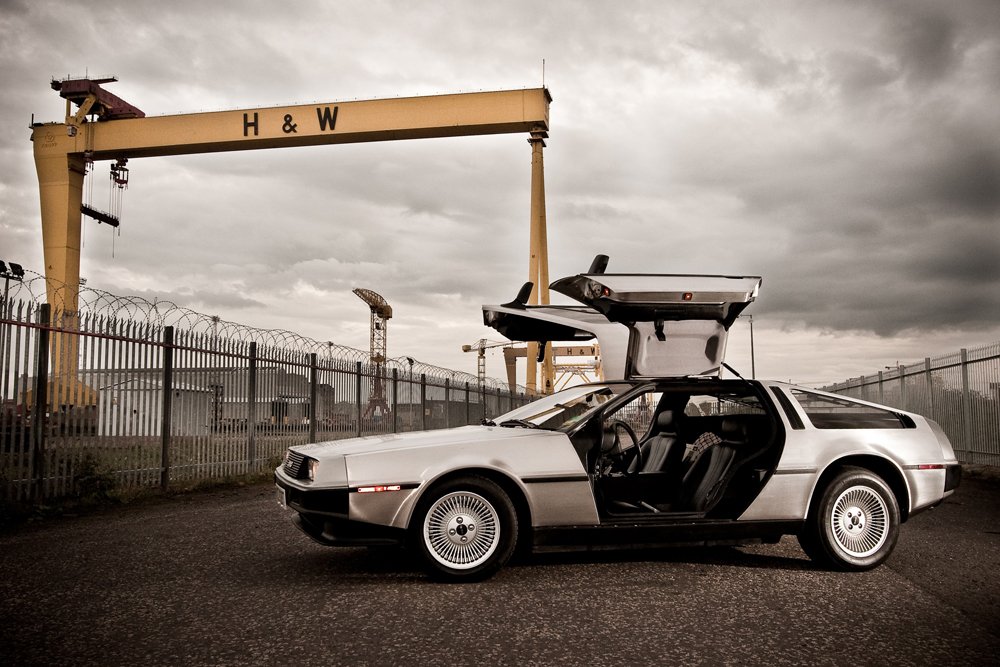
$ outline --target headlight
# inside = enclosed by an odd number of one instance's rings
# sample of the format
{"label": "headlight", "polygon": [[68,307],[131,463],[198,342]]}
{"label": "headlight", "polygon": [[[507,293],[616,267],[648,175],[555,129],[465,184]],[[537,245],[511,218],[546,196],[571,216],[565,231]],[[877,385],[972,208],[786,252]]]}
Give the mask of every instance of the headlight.
{"label": "headlight", "polygon": [[307,459],[308,465],[308,478],[310,481],[314,481],[319,467],[319,461],[311,458]]}

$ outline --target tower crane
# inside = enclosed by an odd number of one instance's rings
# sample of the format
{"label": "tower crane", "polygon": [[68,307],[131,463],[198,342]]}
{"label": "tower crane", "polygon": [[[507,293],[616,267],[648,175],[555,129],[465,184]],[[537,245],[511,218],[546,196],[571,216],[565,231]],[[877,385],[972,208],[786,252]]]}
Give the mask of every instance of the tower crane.
{"label": "tower crane", "polygon": [[468,352],[477,351],[477,377],[480,385],[484,384],[486,371],[485,362],[485,350],[500,347],[511,347],[513,344],[509,342],[501,342],[489,341],[484,338],[471,345],[462,345],[462,352]]}
{"label": "tower crane", "polygon": [[363,418],[370,418],[376,415],[389,415],[389,409],[385,396],[384,365],[386,361],[387,337],[387,322],[392,316],[392,308],[382,296],[369,289],[356,288],[352,291],[370,307],[370,360],[374,368],[370,396]]}
{"label": "tower crane", "polygon": [[[584,382],[603,381],[604,379],[599,346],[595,343],[591,345],[549,346],[554,370],[553,387],[556,391],[567,387],[574,377]],[[462,346],[463,352],[477,352],[478,359],[477,374],[480,385],[485,381],[485,350],[503,347],[504,357],[510,392],[516,394],[516,359],[521,358],[531,359],[527,347],[517,346],[509,342],[497,342],[481,339],[474,344]],[[567,357],[592,357],[589,361],[582,360],[569,363],[556,363],[554,359]]]}

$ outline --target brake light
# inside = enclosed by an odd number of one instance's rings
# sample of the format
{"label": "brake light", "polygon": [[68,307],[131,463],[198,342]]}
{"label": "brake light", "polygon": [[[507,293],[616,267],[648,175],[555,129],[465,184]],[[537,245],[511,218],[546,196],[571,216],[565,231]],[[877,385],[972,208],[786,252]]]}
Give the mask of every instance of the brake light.
{"label": "brake light", "polygon": [[692,301],[693,297],[693,293],[689,292],[685,292],[682,296],[682,301]]}
{"label": "brake light", "polygon": [[397,491],[401,490],[401,485],[380,485],[374,486],[359,487],[357,490],[358,493],[374,493],[392,491]]}

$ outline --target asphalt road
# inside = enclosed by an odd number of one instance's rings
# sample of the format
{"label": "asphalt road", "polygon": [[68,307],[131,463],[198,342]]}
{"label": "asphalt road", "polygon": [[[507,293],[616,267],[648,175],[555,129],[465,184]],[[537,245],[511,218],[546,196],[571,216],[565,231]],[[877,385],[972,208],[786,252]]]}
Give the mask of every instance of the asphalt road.
{"label": "asphalt road", "polygon": [[0,663],[8,665],[268,665],[517,664],[810,664],[851,665],[912,664],[997,664],[1000,643],[1000,482],[967,479],[954,497],[903,526],[896,551],[886,565],[868,573],[832,573],[814,568],[791,538],[772,546],[533,557],[478,585],[443,585],[430,582],[407,558],[394,551],[321,548],[299,533],[274,501],[270,485],[186,495],[82,517],[51,520],[0,537]]}

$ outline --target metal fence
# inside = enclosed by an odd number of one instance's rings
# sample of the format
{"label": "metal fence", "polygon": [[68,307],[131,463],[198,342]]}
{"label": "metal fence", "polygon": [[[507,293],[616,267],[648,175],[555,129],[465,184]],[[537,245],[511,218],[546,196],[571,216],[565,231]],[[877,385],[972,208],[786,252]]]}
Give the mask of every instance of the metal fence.
{"label": "metal fence", "polygon": [[825,390],[895,407],[926,416],[938,422],[948,436],[961,462],[994,465],[1000,465],[1000,342],[933,359],[927,358],[921,363],[900,366],[825,387]]}
{"label": "metal fence", "polygon": [[90,290],[91,302],[78,313],[61,313],[32,299],[6,299],[0,309],[0,497],[7,502],[23,503],[86,493],[96,488],[134,489],[264,473],[277,465],[287,446],[357,436],[442,428],[475,423],[529,402],[525,392],[512,393],[492,379],[480,384],[475,376],[428,365],[407,357],[372,364],[369,353],[305,338],[289,332],[255,330],[159,302],[123,299]]}

